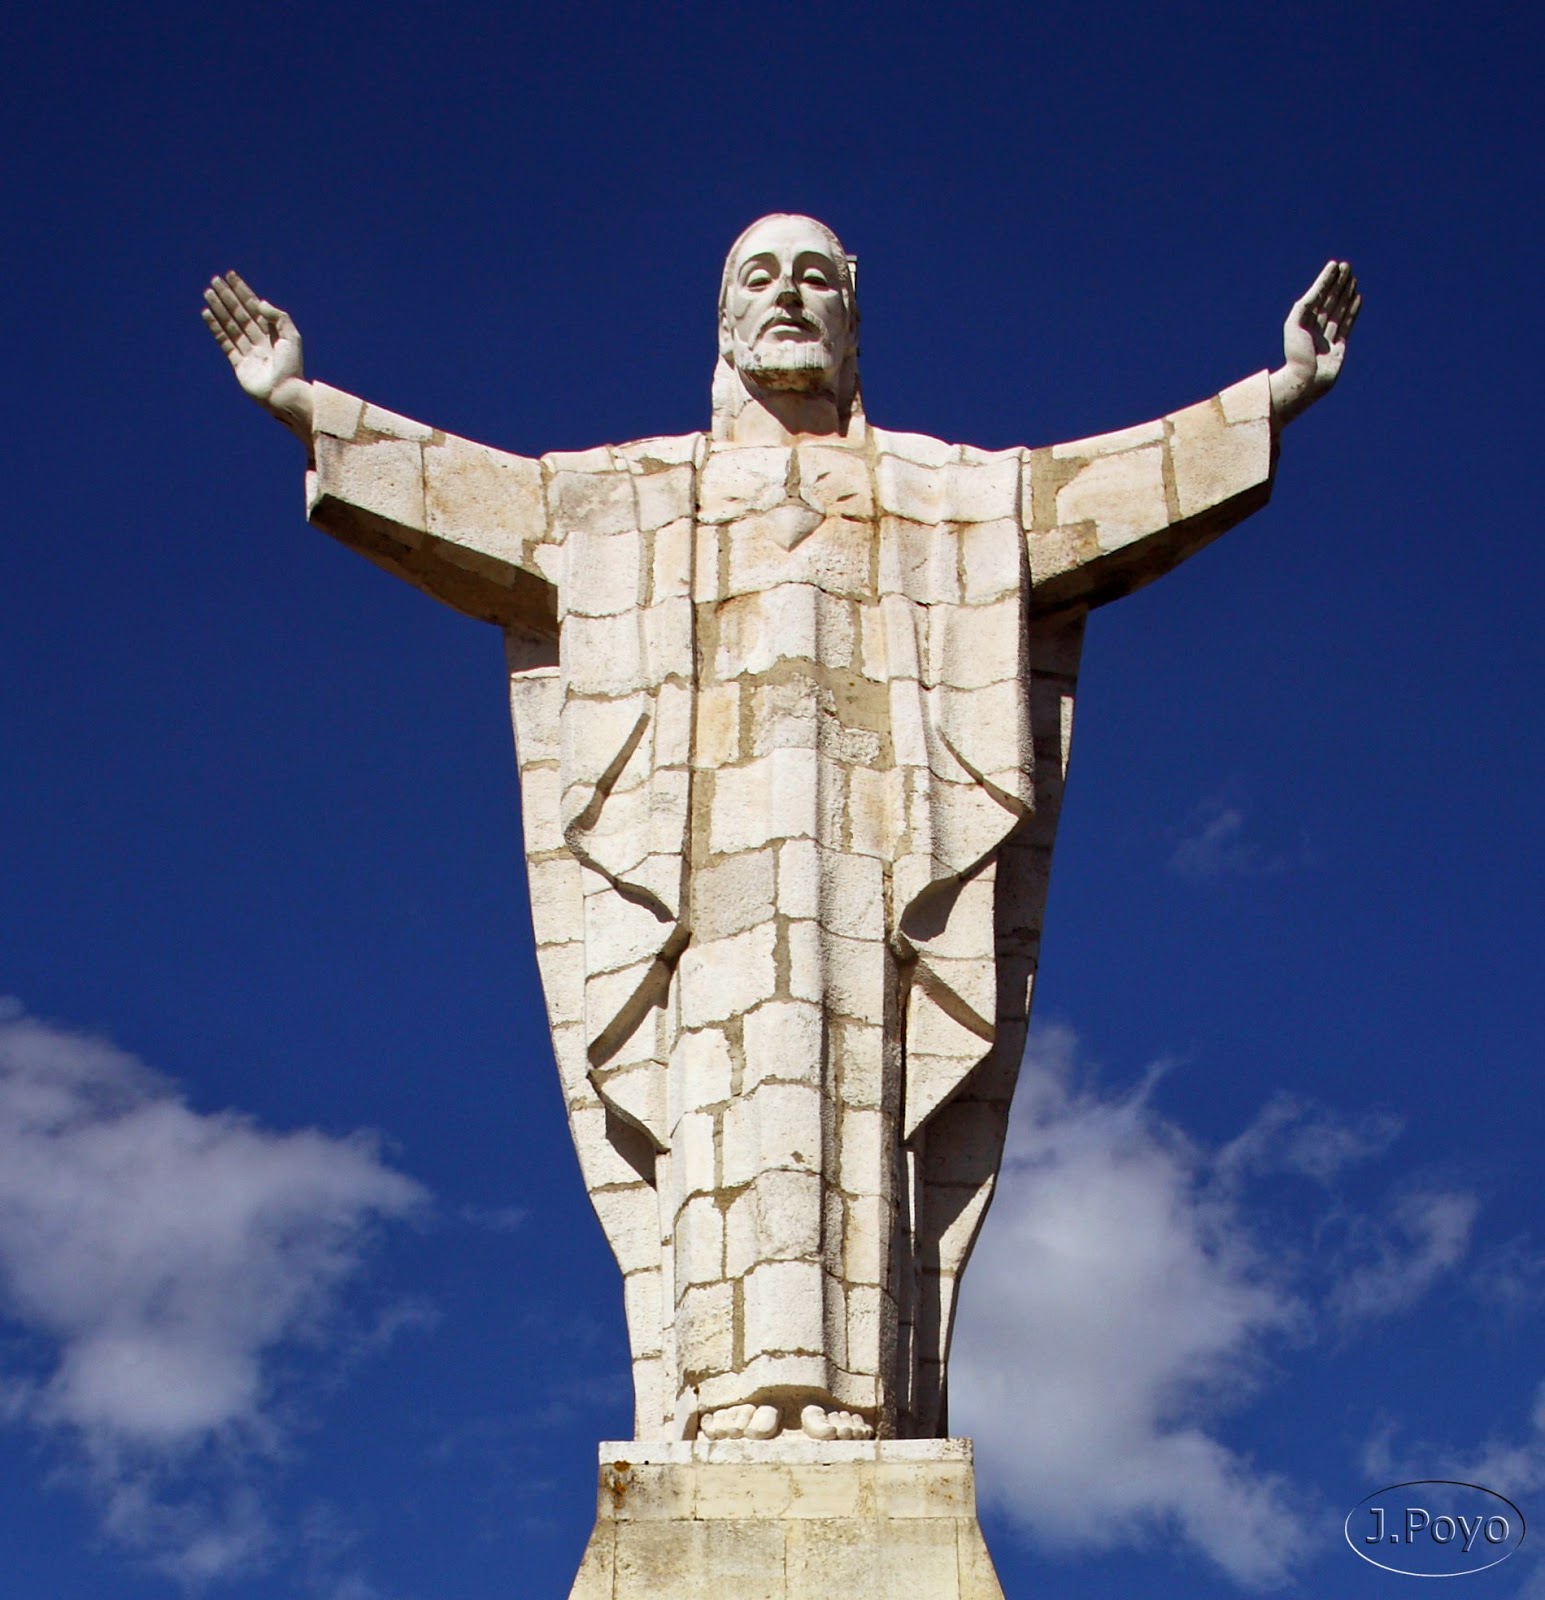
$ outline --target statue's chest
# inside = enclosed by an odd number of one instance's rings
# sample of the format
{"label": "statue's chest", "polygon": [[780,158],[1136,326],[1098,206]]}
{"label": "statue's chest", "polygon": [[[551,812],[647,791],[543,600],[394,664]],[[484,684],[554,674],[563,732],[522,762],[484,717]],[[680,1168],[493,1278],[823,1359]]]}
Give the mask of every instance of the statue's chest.
{"label": "statue's chest", "polygon": [[698,559],[695,599],[701,604],[721,602],[791,584],[809,586],[831,596],[862,602],[875,596],[875,501],[869,463],[864,455],[843,447],[804,445],[793,447],[740,447],[713,451],[699,473],[696,508]]}

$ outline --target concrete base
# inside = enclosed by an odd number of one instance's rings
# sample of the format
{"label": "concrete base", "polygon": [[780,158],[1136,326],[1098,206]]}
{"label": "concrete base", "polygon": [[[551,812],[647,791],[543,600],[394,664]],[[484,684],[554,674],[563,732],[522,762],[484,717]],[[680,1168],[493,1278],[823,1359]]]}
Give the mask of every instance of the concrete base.
{"label": "concrete base", "polygon": [[1005,1600],[977,1521],[971,1442],[967,1439],[828,1443],[797,1436],[766,1441],[628,1442],[602,1444],[597,1522],[569,1600]]}

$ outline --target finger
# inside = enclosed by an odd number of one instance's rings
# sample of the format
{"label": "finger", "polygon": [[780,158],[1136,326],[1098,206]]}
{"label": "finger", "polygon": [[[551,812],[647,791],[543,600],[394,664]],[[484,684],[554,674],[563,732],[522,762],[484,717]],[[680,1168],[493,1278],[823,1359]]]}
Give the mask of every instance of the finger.
{"label": "finger", "polygon": [[293,339],[298,338],[298,332],[292,318],[285,311],[262,299],[259,303],[263,315],[276,337]]}
{"label": "finger", "polygon": [[242,276],[234,269],[228,269],[222,278],[239,299],[254,299],[253,291]]}
{"label": "finger", "polygon": [[1344,340],[1349,331],[1354,315],[1352,308],[1358,299],[1355,281],[1349,274],[1331,312],[1340,338]]}
{"label": "finger", "polygon": [[1335,321],[1337,340],[1344,345],[1352,330],[1362,306],[1362,298],[1357,289],[1355,278],[1349,278],[1345,298],[1337,305]]}
{"label": "finger", "polygon": [[233,354],[233,347],[229,338],[217,324],[212,314],[206,310],[202,315],[213,336],[224,353],[229,357]]}
{"label": "finger", "polygon": [[216,279],[203,292],[203,298],[206,307],[224,327],[231,322],[231,313],[218,291],[220,280]]}
{"label": "finger", "polygon": [[1356,277],[1349,269],[1344,290],[1344,314],[1350,314],[1352,305],[1360,300],[1360,296],[1358,284]]}
{"label": "finger", "polygon": [[206,305],[206,317],[221,335],[234,346],[243,338],[241,321],[217,291],[223,285],[217,280],[204,294]]}
{"label": "finger", "polygon": [[1355,291],[1355,281],[1352,277],[1351,270],[1347,263],[1341,263],[1338,272],[1333,292],[1330,297],[1328,308],[1332,313],[1340,313],[1350,301],[1351,296]]}
{"label": "finger", "polygon": [[1300,304],[1306,307],[1318,307],[1340,264],[1335,259],[1327,262],[1314,281],[1301,298]]}
{"label": "finger", "polygon": [[229,337],[218,324],[214,315],[206,308],[201,314],[203,319],[225,354],[234,360],[236,356],[234,347]]}
{"label": "finger", "polygon": [[229,329],[234,340],[244,352],[255,344],[259,331],[250,314],[238,298],[235,290],[224,279],[216,279],[211,287],[226,315]]}
{"label": "finger", "polygon": [[261,328],[261,322],[255,311],[255,297],[246,282],[233,270],[216,279],[213,286],[224,304],[228,307],[236,324],[255,333]]}
{"label": "finger", "polygon": [[1345,263],[1334,262],[1330,264],[1333,269],[1325,277],[1314,307],[1322,319],[1329,319],[1333,317],[1341,295],[1347,268]]}
{"label": "finger", "polygon": [[222,310],[234,328],[248,320],[244,309],[235,291],[223,277],[217,277],[211,283],[210,292]]}
{"label": "finger", "polygon": [[255,326],[263,326],[265,319],[263,307],[264,303],[238,274],[231,273],[237,281],[232,285],[240,302]]}

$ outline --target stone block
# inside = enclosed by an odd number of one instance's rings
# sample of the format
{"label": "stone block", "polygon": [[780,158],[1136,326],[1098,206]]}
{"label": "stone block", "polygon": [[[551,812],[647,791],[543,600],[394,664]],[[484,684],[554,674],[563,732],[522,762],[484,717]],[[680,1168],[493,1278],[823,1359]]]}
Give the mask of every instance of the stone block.
{"label": "stone block", "polygon": [[820,1068],[823,1014],[817,1003],[777,1000],[766,1003],[746,1015],[743,1026],[744,1059],[741,1092],[748,1095],[764,1080],[791,1078],[808,1084],[817,1081]]}
{"label": "stone block", "polygon": [[847,448],[817,445],[801,445],[797,451],[800,496],[805,502],[831,516],[867,520],[872,516],[873,502],[867,458]]}
{"label": "stone block", "polygon": [[353,395],[332,388],[324,383],[312,381],[313,431],[343,439],[352,439],[357,432],[365,403]]}
{"label": "stone block", "polygon": [[820,889],[818,847],[812,838],[800,838],[785,841],[777,848],[777,909],[780,914],[792,918],[813,920],[818,916]]}
{"label": "stone block", "polygon": [[650,532],[670,524],[684,525],[682,520],[691,517],[693,506],[693,472],[688,464],[654,472],[633,472],[632,481],[636,504],[636,520],[639,531]]}
{"label": "stone block", "polygon": [[768,922],[745,932],[717,940],[691,945],[680,960],[681,1023],[686,1028],[695,1028],[740,1016],[776,992],[776,973],[774,958],[776,927]]}
{"label": "stone block", "polygon": [[1053,446],[1051,452],[1054,459],[1081,459],[1130,451],[1140,446],[1163,442],[1165,434],[1164,422],[1161,418],[1134,426]]}
{"label": "stone block", "polygon": [[[1267,414],[1230,424],[1219,397],[1178,412],[1171,417],[1171,456],[1181,517],[1192,517],[1268,481],[1272,430]],[[1251,411],[1247,395],[1230,397],[1236,413]]]}
{"label": "stone block", "polygon": [[1024,559],[1022,531],[1018,520],[1000,520],[969,524],[961,529],[960,542],[964,580],[963,599],[971,605],[1019,596],[1024,580]]}
{"label": "stone block", "polygon": [[578,529],[570,534],[566,547],[565,573],[562,591],[565,614],[592,617],[608,617],[633,612],[641,603],[640,551],[637,536],[628,533],[601,535]]}
{"label": "stone block", "polygon": [[790,451],[784,447],[743,447],[738,449],[713,451],[702,471],[699,484],[699,518],[706,523],[730,522],[748,513],[771,510],[786,501]]}
{"label": "stone block", "polygon": [[716,1283],[703,1286],[689,1287],[679,1292],[676,1321],[682,1342],[718,1371],[730,1371],[734,1364],[734,1289],[730,1283]]}
{"label": "stone block", "polygon": [[615,695],[643,687],[646,681],[640,627],[636,616],[593,618],[570,614],[563,623],[563,671],[571,693],[600,696]]}
{"label": "stone block", "polygon": [[732,1092],[733,1066],[726,1037],[721,1030],[709,1028],[682,1034],[677,1042],[671,1064],[668,1097],[670,1125],[675,1128],[682,1116],[694,1110],[705,1110],[729,1099]]}
{"label": "stone block", "polygon": [[716,612],[720,643],[714,660],[714,676],[725,681],[737,675],[769,672],[785,660],[817,660],[817,591],[812,585],[786,582],[760,592],[739,595],[725,601]]}
{"label": "stone block", "polygon": [[713,1196],[701,1195],[689,1200],[678,1215],[674,1231],[676,1280],[679,1285],[707,1284],[718,1282],[724,1275],[724,1219]]}
{"label": "stone block", "polygon": [[433,438],[433,429],[414,420],[371,403],[365,403],[362,420],[363,431],[396,438],[426,442]]}
{"label": "stone block", "polygon": [[689,518],[669,522],[655,532],[652,551],[650,600],[655,601],[678,595],[690,596],[692,568],[692,524]]}
{"label": "stone block", "polygon": [[770,922],[774,914],[774,855],[765,849],[728,856],[710,866],[700,867],[691,879],[693,937],[705,942],[739,933],[764,922]]}
{"label": "stone block", "polygon": [[824,1346],[823,1327],[822,1269],[818,1262],[798,1261],[765,1261],[744,1278],[744,1344],[746,1357],[795,1353],[821,1355]]}
{"label": "stone block", "polygon": [[698,696],[693,763],[700,768],[718,770],[740,760],[740,685],[736,682],[706,687]]}
{"label": "stone block", "polygon": [[1064,525],[1093,520],[1100,550],[1107,553],[1142,535],[1167,526],[1170,516],[1166,501],[1163,470],[1164,452],[1161,444],[1093,458],[1056,496],[1057,520]]}
{"label": "stone block", "polygon": [[[483,568],[497,575],[501,567],[528,566],[527,552],[546,538],[546,517],[539,464],[448,435],[424,449],[425,496],[428,532],[442,541],[483,558]],[[455,559],[454,548],[446,552]]]}
{"label": "stone block", "polygon": [[317,491],[393,525],[394,535],[413,545],[421,542],[425,519],[421,445],[413,441],[390,439],[356,443],[339,441],[325,434],[316,438]]}

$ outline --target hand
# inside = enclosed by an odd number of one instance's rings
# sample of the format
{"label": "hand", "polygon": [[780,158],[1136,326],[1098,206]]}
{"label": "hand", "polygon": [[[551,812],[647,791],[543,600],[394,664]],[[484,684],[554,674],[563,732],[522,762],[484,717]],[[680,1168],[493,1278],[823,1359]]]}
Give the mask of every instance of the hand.
{"label": "hand", "polygon": [[1289,421],[1326,393],[1339,378],[1349,336],[1362,305],[1357,282],[1348,262],[1329,261],[1308,290],[1293,306],[1284,325],[1284,366],[1270,374],[1273,415],[1279,423]]}
{"label": "hand", "polygon": [[244,392],[293,429],[309,439],[312,417],[310,385],[303,378],[302,339],[290,316],[257,296],[235,270],[214,278],[204,294],[205,308],[201,315],[231,363]]}

